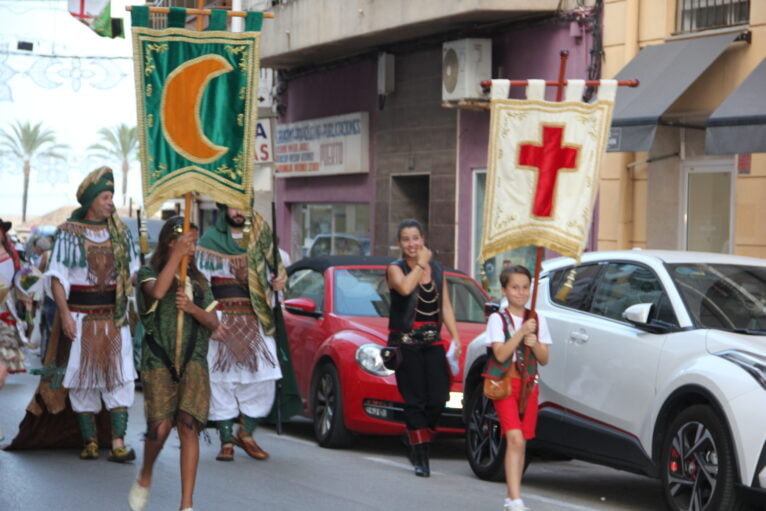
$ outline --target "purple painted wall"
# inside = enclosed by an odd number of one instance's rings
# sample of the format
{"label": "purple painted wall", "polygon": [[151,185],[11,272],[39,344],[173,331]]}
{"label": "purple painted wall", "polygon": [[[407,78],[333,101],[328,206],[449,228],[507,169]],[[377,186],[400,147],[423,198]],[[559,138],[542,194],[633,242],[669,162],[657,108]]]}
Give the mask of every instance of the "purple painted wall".
{"label": "purple painted wall", "polygon": [[[363,111],[369,113],[369,127],[370,131],[369,152],[371,174],[375,166],[375,127],[377,122],[378,102],[376,86],[377,80],[377,61],[368,59],[337,68],[311,74],[293,79],[287,84],[286,99],[287,110],[285,116],[278,119],[280,124]],[[303,178],[277,178],[276,183],[276,199],[278,207],[278,234],[282,240],[291,240],[290,203],[353,202],[371,203],[374,195],[374,176],[370,174],[350,174],[346,175]],[[374,236],[374,218],[370,218],[370,236]],[[371,217],[375,213],[371,207]]]}
{"label": "purple painted wall", "polygon": [[[561,49],[569,49],[566,78],[586,78],[591,39],[590,33],[584,32],[582,37],[571,37],[569,23],[560,23],[520,30],[493,39],[493,76],[498,78],[519,79],[538,78],[555,81],[558,77],[560,59],[559,54]],[[473,225],[469,223],[473,216],[473,174],[475,169],[485,169],[487,164],[487,152],[489,133],[489,113],[461,110],[458,123],[458,161],[459,171],[458,218],[464,219],[458,230],[458,268],[470,274],[472,270],[472,251]],[[512,98],[524,98],[524,88],[513,87],[510,92]],[[555,87],[547,90],[546,99],[555,101]]]}

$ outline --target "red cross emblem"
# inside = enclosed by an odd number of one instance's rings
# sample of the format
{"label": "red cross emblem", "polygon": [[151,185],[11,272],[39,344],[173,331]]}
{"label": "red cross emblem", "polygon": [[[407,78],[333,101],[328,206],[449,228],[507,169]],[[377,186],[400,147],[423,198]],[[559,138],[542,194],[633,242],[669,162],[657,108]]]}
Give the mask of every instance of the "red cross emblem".
{"label": "red cross emblem", "polygon": [[553,197],[558,174],[560,170],[577,171],[577,158],[580,146],[571,145],[567,146],[562,145],[564,130],[564,126],[542,124],[542,130],[543,142],[541,146],[530,143],[525,143],[520,146],[518,164],[520,168],[538,171],[538,178],[532,210],[533,215],[539,217],[551,217],[553,210]]}
{"label": "red cross emblem", "polygon": [[75,10],[70,10],[70,14],[75,17],[83,21],[94,17],[85,13],[85,0],[80,0],[79,5],[79,12],[73,11]]}

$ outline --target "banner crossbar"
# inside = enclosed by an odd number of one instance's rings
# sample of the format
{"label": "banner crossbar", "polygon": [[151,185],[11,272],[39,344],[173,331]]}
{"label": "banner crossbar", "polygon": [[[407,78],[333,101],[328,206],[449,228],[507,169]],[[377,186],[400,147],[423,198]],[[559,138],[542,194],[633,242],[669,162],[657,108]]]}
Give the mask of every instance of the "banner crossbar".
{"label": "banner crossbar", "polygon": [[[205,16],[210,16],[213,11],[209,9],[202,9],[186,8],[186,14],[190,15]],[[170,13],[170,8],[166,7],[149,7],[149,13],[162,13],[166,14]],[[226,13],[228,17],[246,17],[248,13],[247,11],[227,11]],[[262,13],[264,18],[276,18],[275,14],[266,12]],[[132,11],[132,6],[126,6],[126,11]]]}

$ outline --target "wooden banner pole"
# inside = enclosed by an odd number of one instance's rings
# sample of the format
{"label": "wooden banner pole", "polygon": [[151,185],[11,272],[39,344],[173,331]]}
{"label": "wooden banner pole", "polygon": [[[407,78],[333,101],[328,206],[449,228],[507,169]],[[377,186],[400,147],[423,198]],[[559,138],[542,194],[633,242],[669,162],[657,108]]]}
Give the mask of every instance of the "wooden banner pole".
{"label": "wooden banner pole", "polygon": [[203,17],[201,14],[202,9],[203,11],[204,5],[204,0],[198,0],[197,5],[197,13],[196,22],[196,30],[198,31],[202,31],[203,27]]}
{"label": "wooden banner pole", "polygon": [[[181,363],[181,350],[183,339],[184,315],[185,314],[182,310],[178,310],[177,315],[177,330],[175,350],[175,367],[179,374],[182,370]],[[184,197],[185,199],[184,220],[183,227],[183,234],[188,233],[190,229],[192,201],[192,192],[187,192]],[[184,255],[181,261],[179,270],[178,285],[180,289],[185,290],[185,286],[186,282],[188,265],[188,256]]]}
{"label": "wooden banner pole", "polygon": [[[534,317],[538,292],[539,277],[541,270],[541,265],[544,253],[543,247],[539,246],[536,249],[536,254],[535,269],[532,281],[532,293],[530,311],[531,309],[530,317]],[[556,83],[557,88],[555,102],[562,102],[565,83],[565,76],[569,51],[563,48],[560,52],[560,65],[558,79]]]}

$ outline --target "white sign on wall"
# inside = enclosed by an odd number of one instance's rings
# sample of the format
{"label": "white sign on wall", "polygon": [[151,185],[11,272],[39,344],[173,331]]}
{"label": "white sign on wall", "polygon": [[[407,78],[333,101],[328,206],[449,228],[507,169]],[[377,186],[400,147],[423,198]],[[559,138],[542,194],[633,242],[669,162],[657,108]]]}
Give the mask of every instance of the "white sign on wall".
{"label": "white sign on wall", "polygon": [[273,162],[273,158],[271,126],[271,119],[266,118],[257,121],[256,130],[256,136],[255,159],[256,163],[268,163]]}
{"label": "white sign on wall", "polygon": [[280,125],[276,126],[275,152],[276,177],[298,177],[358,173],[369,173],[369,125],[367,111]]}

